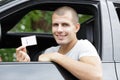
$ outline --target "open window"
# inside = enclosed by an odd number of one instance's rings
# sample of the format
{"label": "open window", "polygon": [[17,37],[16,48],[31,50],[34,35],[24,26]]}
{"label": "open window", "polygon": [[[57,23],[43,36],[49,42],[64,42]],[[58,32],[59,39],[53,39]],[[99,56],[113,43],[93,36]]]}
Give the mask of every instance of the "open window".
{"label": "open window", "polygon": [[[99,10],[99,4],[97,1],[93,3],[89,1],[75,2],[64,2],[54,1],[43,3],[39,1],[30,1],[30,2],[19,5],[12,9],[11,9],[7,11],[11,11],[11,14],[7,14],[9,13],[7,12],[4,13],[8,15],[1,19],[2,35],[2,41],[0,47],[3,48],[8,48],[6,49],[12,48],[12,49],[17,47],[21,45],[21,43],[20,38],[23,36],[36,35],[38,44],[35,46],[28,47],[28,52],[33,61],[35,57],[39,52],[40,52],[51,46],[55,46],[57,45],[51,33],[51,16],[53,11],[57,8],[61,6],[70,6],[74,8],[78,13],[80,18],[81,28],[79,32],[77,34],[78,39],[88,39],[95,47],[100,55],[101,55],[100,42],[101,44],[100,40],[101,34],[100,35],[101,30],[100,25],[100,20],[99,15],[100,17]],[[14,50],[13,50],[14,52],[16,51]],[[11,54],[10,52],[9,54]],[[36,16],[37,15],[39,16]],[[31,17],[28,17],[29,16]]]}

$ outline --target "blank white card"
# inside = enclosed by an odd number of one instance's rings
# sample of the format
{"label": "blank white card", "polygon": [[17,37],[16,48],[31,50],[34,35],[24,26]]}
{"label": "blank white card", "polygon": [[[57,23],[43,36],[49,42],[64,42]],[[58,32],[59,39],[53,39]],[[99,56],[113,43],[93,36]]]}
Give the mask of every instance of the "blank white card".
{"label": "blank white card", "polygon": [[37,45],[37,43],[36,36],[34,35],[32,36],[22,37],[21,40],[22,46],[28,46]]}

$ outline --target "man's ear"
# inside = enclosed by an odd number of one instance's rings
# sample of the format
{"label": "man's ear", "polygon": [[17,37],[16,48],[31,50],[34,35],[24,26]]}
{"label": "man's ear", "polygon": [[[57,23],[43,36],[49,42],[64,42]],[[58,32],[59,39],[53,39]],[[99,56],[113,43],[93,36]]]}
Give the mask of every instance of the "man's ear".
{"label": "man's ear", "polygon": [[76,34],[80,29],[80,24],[78,22],[76,25]]}

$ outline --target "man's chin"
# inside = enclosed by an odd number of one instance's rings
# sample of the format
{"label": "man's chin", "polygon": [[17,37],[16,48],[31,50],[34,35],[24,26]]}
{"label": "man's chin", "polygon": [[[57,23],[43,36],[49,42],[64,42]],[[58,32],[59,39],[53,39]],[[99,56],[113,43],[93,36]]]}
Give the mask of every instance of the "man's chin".
{"label": "man's chin", "polygon": [[58,41],[56,42],[60,45],[63,45],[68,44],[66,42],[62,41]]}

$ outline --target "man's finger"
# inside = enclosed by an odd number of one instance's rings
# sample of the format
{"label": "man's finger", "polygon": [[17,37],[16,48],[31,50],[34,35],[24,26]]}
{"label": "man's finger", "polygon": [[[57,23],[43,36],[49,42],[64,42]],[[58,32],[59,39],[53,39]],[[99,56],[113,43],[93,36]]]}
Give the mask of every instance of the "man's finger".
{"label": "man's finger", "polygon": [[16,49],[16,53],[19,53],[19,51],[23,51],[26,52],[26,47],[25,46],[21,46]]}
{"label": "man's finger", "polygon": [[21,61],[26,62],[30,61],[30,56],[29,58],[28,54],[24,53],[26,52],[20,51],[20,54],[22,54],[21,57]]}

